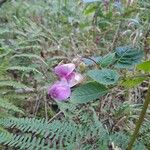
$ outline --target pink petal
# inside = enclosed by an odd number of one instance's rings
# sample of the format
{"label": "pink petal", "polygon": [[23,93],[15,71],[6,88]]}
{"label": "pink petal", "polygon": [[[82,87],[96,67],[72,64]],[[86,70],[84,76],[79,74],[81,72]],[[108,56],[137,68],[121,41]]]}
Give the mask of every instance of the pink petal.
{"label": "pink petal", "polygon": [[68,76],[71,72],[72,73],[75,68],[75,64],[71,63],[66,64],[60,65],[55,67],[54,70],[55,74],[59,76],[57,77],[61,77],[60,78]]}
{"label": "pink petal", "polygon": [[83,78],[83,77],[80,73],[72,72],[71,74],[66,77],[66,79],[70,87],[72,87],[82,82]]}
{"label": "pink petal", "polygon": [[57,82],[50,87],[48,91],[49,96],[53,99],[57,101],[58,100],[59,101],[63,101],[69,98],[71,94],[71,90],[69,86],[67,85],[69,84],[65,84],[67,83],[63,81],[59,81]]}

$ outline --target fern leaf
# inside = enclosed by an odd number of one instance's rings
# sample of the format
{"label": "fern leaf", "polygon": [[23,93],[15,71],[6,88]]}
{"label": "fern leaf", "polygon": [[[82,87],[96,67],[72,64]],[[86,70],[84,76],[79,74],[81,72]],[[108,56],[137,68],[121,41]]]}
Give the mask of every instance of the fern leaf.
{"label": "fern leaf", "polygon": [[41,61],[46,65],[48,65],[40,56],[33,54],[19,54],[18,55],[14,55],[14,56],[10,58],[13,59],[11,58],[22,57],[26,57],[32,59],[30,58],[35,58],[40,60]]}
{"label": "fern leaf", "polygon": [[[20,118],[18,119],[16,118],[0,119],[0,126],[7,128],[14,129],[12,128],[18,129],[21,131],[20,135],[12,135],[12,133],[10,139],[7,134],[0,134],[0,143],[3,145],[9,145],[7,146],[23,149],[27,148],[31,150],[34,150],[38,145],[38,148],[42,149],[46,148],[50,149],[51,148],[55,150],[58,149],[62,149],[64,148],[69,150],[69,148],[78,149],[77,145],[79,145],[81,148],[86,150],[87,148],[90,150],[95,149],[99,149],[103,147],[106,149],[109,147],[107,147],[110,143],[114,143],[115,146],[119,146],[119,148],[125,149],[127,146],[129,137],[121,133],[117,133],[112,135],[108,135],[108,132],[100,125],[98,123],[97,117],[94,117],[94,121],[90,120],[86,121],[88,116],[88,119],[90,114],[84,113],[87,115],[83,115],[80,119],[81,123],[80,124],[76,124],[72,119],[72,121],[64,119],[63,121],[58,120],[52,121],[54,122],[49,123],[43,119],[38,120],[34,118]],[[137,148],[137,144],[138,144],[144,149],[142,150],[146,150],[144,146],[142,144],[138,143],[134,146]],[[41,138],[36,138],[36,137],[40,137]],[[34,139],[33,137],[34,134]],[[47,140],[45,141],[46,138]],[[92,140],[93,142],[90,141]]]}
{"label": "fern leaf", "polygon": [[0,98],[0,107],[8,110],[13,110],[14,112],[18,112],[23,114],[24,112],[17,107],[11,103],[4,99]]}
{"label": "fern leaf", "polygon": [[18,89],[16,88],[24,88],[22,89],[29,88],[27,86],[21,83],[15,81],[11,81],[10,79],[10,81],[8,80],[4,81],[0,81],[0,87],[8,86],[11,87]]}
{"label": "fern leaf", "polygon": [[45,146],[44,147],[45,141],[44,139],[33,137],[35,138],[31,138],[31,136],[25,135],[20,135],[10,134],[3,132],[1,133],[0,134],[0,142],[1,144],[16,148],[22,149],[26,149],[35,150],[33,149],[40,150],[48,150],[48,148],[49,147]]}
{"label": "fern leaf", "polygon": [[8,67],[7,70],[16,70],[21,71],[32,72],[30,71],[35,72],[41,74],[43,74],[41,72],[36,69],[31,67],[19,66],[11,66],[13,67]]}

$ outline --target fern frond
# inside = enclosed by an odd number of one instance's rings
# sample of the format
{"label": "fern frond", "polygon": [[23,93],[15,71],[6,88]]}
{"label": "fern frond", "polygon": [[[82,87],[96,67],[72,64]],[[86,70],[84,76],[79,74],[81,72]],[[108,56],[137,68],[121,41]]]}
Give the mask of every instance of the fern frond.
{"label": "fern frond", "polygon": [[[125,149],[127,146],[129,137],[121,133],[117,133],[112,135],[109,135],[107,131],[100,124],[99,126],[97,118],[94,122],[90,121],[86,124],[86,121],[84,124],[84,119],[81,119],[82,123],[78,124],[73,121],[65,119],[63,121],[57,120],[54,121],[50,123],[46,121],[44,120],[46,119],[40,119],[38,120],[34,118],[19,118],[21,119],[14,118],[10,118],[6,119],[0,119],[0,126],[10,129],[19,129],[20,133],[20,135],[19,136],[13,135],[9,140],[6,134],[6,139],[4,136],[5,141],[0,141],[1,145],[7,145],[11,147],[15,147],[21,145],[23,146],[20,148],[27,148],[26,145],[33,145],[32,148],[30,147],[31,150],[34,150],[35,146],[34,144],[37,139],[36,137],[41,137],[38,140],[40,144],[41,139],[45,144],[44,146],[44,144],[39,148],[43,149],[43,147],[51,148],[55,150],[58,149],[65,149],[70,150],[70,148],[74,149],[78,149],[79,147],[86,150],[88,147],[88,150],[98,149],[105,148],[103,149],[108,149],[108,145],[114,143],[112,144],[120,148]],[[146,150],[146,148],[141,144],[136,142],[134,150],[138,147],[143,148],[141,149]],[[2,138],[3,140],[3,134],[0,134],[0,139]],[[26,142],[23,139],[26,137]],[[30,141],[27,140],[30,137]],[[36,138],[33,138],[33,134],[34,136]],[[27,134],[28,136],[27,138],[26,136]],[[45,142],[48,141],[50,142]]]}
{"label": "fern frond", "polygon": [[[47,140],[48,138],[50,143],[47,143],[46,147],[53,147],[53,149],[56,145],[61,146],[62,142],[61,140],[63,140],[64,144],[67,146],[68,143],[75,143],[75,138],[78,133],[74,123],[65,122],[57,121],[57,120],[51,123],[46,122],[44,119],[36,120],[38,119],[32,118],[21,118],[19,119],[13,118],[9,119],[0,119],[0,126],[7,128],[15,128],[25,133],[31,133],[37,136],[39,136],[42,138],[37,140],[40,142],[40,140],[45,141],[45,137]],[[25,145],[33,145],[32,148],[30,147],[31,150],[33,150],[35,145],[33,143],[35,142],[36,138],[32,139],[32,135],[29,137],[27,137],[31,139],[28,142],[23,140],[18,141],[18,138],[25,138],[22,136],[17,136],[12,135],[12,136],[9,140],[7,135],[0,134],[0,139],[0,144],[7,145],[11,147],[15,147],[15,146],[20,144],[23,147],[21,148],[26,148]],[[40,145],[39,148],[44,149],[45,146],[44,146],[40,144]],[[59,144],[55,144],[58,142],[59,142]],[[13,143],[14,143],[14,145],[10,145]],[[5,142],[2,140],[5,139]],[[58,140],[61,139],[60,141]],[[5,137],[6,135],[6,139]]]}
{"label": "fern frond", "polygon": [[21,83],[15,81],[9,80],[5,80],[7,81],[0,81],[0,87],[9,86],[7,87],[12,87],[17,89],[18,88],[24,88],[22,89],[29,88],[27,86]]}
{"label": "fern frond", "polygon": [[[0,126],[4,126],[2,127],[13,129],[13,128],[18,129],[22,132],[25,133],[31,133],[37,136],[38,136],[49,139],[51,142],[51,146],[54,147],[55,147],[56,144],[57,149],[61,147],[66,147],[66,149],[71,147],[75,149],[77,149],[77,143],[83,147],[83,148],[89,143],[89,146],[93,146],[88,142],[91,140],[93,140],[95,141],[94,145],[96,146],[94,147],[100,147],[100,143],[103,144],[103,142],[101,141],[107,140],[107,144],[108,142],[108,137],[106,136],[106,132],[102,127],[97,124],[98,125],[94,125],[96,123],[94,122],[89,122],[91,123],[89,127],[89,124],[81,125],[76,124],[74,121],[64,119],[63,121],[58,120],[52,121],[54,122],[49,123],[43,119],[38,120],[34,118],[22,118],[18,119],[14,118],[12,119],[0,119]],[[94,126],[92,128],[92,123]]]}
{"label": "fern frond", "polygon": [[28,46],[29,45],[25,46],[20,46],[15,48],[15,50],[31,50],[32,49],[37,50],[41,50],[41,46],[36,45],[32,45]]}
{"label": "fern frond", "polygon": [[7,70],[16,70],[21,71],[32,72],[30,71],[35,72],[41,74],[43,74],[41,72],[36,69],[32,67],[18,66],[11,66],[13,67],[8,67]]}
{"label": "fern frond", "polygon": [[[8,55],[11,51],[10,49],[7,49],[7,51],[5,51],[1,48],[0,47],[0,58],[2,58]],[[4,51],[3,54],[1,51]]]}
{"label": "fern frond", "polygon": [[47,150],[49,149],[48,146],[43,146],[45,145],[45,141],[44,139],[33,137],[35,138],[31,138],[31,136],[25,135],[18,135],[10,134],[3,132],[1,133],[0,134],[0,142],[1,144],[16,148],[22,149],[26,149],[33,150],[33,149],[40,150]]}
{"label": "fern frond", "polygon": [[2,36],[7,34],[11,31],[9,29],[5,28],[6,29],[2,28],[4,29],[0,29],[0,36]]}
{"label": "fern frond", "polygon": [[142,127],[141,126],[140,134],[140,138],[142,142],[146,145],[148,146],[146,147],[150,147],[150,121],[145,121]]}
{"label": "fern frond", "polygon": [[32,59],[33,58],[37,59],[41,61],[46,65],[48,64],[39,56],[34,54],[16,54],[18,55],[13,55],[15,56],[11,57],[12,60],[12,58],[21,57],[26,57]]}
{"label": "fern frond", "polygon": [[[12,119],[0,119],[0,125],[4,126],[8,128],[13,128],[15,127],[24,132],[31,132],[35,134],[39,134],[46,138],[46,137],[51,136],[49,137],[53,137],[56,131],[58,132],[57,130],[58,128],[60,133],[61,133],[61,129],[65,129],[67,125],[67,128],[68,126],[69,128],[68,123],[62,123],[59,121],[55,121],[52,123],[51,124],[46,121],[44,120],[46,119],[40,119],[40,120],[33,118],[22,118],[18,119],[14,118]],[[62,131],[65,132],[65,130]]]}
{"label": "fern frond", "polygon": [[11,103],[4,99],[0,98],[0,107],[8,110],[13,110],[14,112],[18,112],[23,114],[23,111],[21,110],[17,107]]}
{"label": "fern frond", "polygon": [[[111,138],[110,142],[114,144],[115,146],[119,147],[124,150],[125,149],[126,149],[130,139],[130,136],[126,134],[123,134],[122,132],[118,132],[113,134],[109,137]],[[133,147],[133,150],[146,150],[148,149],[144,146],[146,145],[141,144],[143,143],[139,141],[136,141]]]}

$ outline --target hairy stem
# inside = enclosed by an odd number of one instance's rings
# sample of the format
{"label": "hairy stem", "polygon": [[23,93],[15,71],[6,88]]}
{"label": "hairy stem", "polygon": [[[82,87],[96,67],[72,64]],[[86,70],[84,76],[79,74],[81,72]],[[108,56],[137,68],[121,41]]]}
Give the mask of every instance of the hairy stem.
{"label": "hairy stem", "polygon": [[148,92],[144,103],[143,106],[141,113],[137,122],[136,125],[134,132],[132,136],[129,144],[127,150],[131,150],[135,141],[138,136],[139,130],[144,120],[144,118],[146,114],[146,112],[148,108],[148,106],[150,102],[150,86],[149,84]]}

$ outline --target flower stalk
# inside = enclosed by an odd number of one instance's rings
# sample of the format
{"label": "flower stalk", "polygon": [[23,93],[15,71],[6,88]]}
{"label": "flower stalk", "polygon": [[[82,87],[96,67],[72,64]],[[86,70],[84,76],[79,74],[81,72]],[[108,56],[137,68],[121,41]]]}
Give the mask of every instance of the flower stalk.
{"label": "flower stalk", "polygon": [[131,150],[133,146],[136,139],[137,139],[140,128],[144,120],[144,118],[146,114],[146,112],[148,108],[148,106],[150,102],[150,84],[148,90],[147,95],[145,101],[143,105],[143,107],[138,120],[136,124],[136,125],[133,135],[132,134],[131,139],[128,145],[127,150]]}

